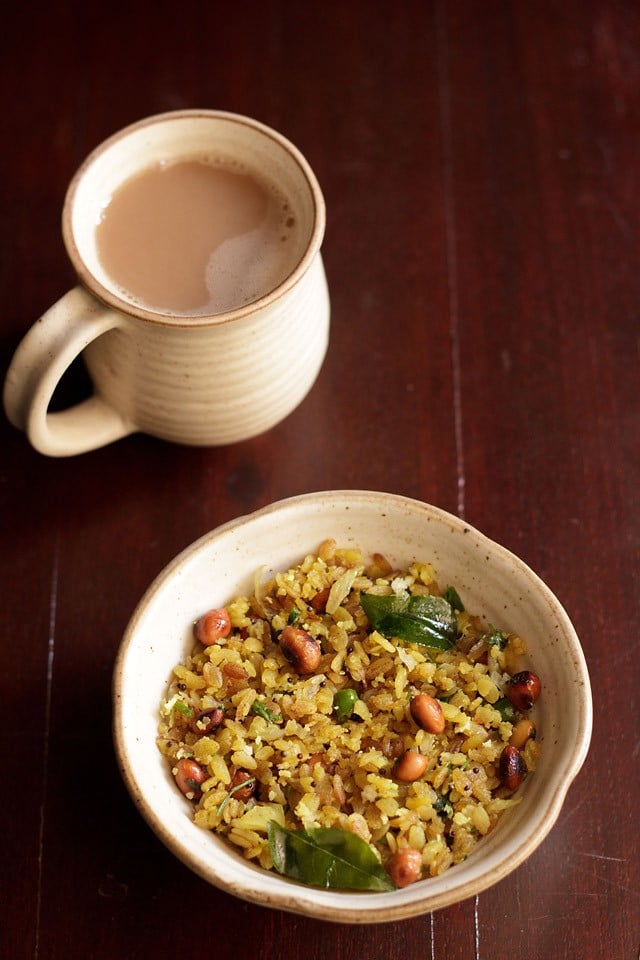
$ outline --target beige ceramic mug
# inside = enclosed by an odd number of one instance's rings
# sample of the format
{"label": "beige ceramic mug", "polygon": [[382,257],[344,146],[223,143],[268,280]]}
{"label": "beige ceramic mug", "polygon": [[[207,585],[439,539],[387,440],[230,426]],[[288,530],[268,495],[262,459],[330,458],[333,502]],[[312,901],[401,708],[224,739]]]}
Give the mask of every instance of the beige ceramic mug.
{"label": "beige ceramic mug", "polygon": [[[192,110],[163,114],[138,122],[109,138],[88,157],[70,184],[63,211],[63,237],[80,282],[38,320],[20,343],[7,374],[4,392],[5,409],[11,422],[26,432],[34,448],[47,455],[66,456],[94,449],[138,430],[169,441],[192,445],[223,445],[258,435],[281,421],[299,404],[316,380],[328,346],[329,298],[320,250],[325,224],[325,206],[317,180],[302,154],[280,134],[249,118],[218,111]],[[283,277],[262,278],[263,288],[256,287],[249,302],[228,305],[220,312],[182,312],[142,301],[113,279],[100,258],[98,227],[116,192],[152,168],[192,162],[219,164],[232,172],[260,177],[286,212],[287,237],[272,238],[289,244],[290,268]],[[82,352],[95,389],[92,397],[63,412],[48,413],[51,397],[66,368]],[[226,244],[227,262],[235,249],[232,242]]]}

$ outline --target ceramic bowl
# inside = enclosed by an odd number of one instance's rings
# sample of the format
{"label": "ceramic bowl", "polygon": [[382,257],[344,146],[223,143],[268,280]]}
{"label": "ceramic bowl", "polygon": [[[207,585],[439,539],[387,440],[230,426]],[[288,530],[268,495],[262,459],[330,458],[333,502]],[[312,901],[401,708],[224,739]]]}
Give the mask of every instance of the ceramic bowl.
{"label": "ceramic bowl", "polygon": [[[524,861],[547,836],[559,814],[568,790],[585,758],[590,741],[592,714],[589,678],[579,641],[564,608],[545,584],[521,560],[461,520],[433,506],[392,494],[362,491],[330,491],[287,499],[221,526],[181,552],[154,581],[136,609],[123,638],[114,673],[114,733],[117,754],[125,782],[142,815],[171,851],[202,878],[231,894],[262,905],[341,923],[374,923],[415,916],[470,897],[504,878]],[[483,616],[487,622],[526,637],[529,665],[542,678],[543,692],[534,709],[543,749],[536,774],[526,779],[521,790],[522,802],[504,814],[494,831],[481,841],[466,861],[437,876],[389,893],[355,893],[306,887],[250,864],[222,839],[192,824],[189,803],[176,788],[168,764],[155,747],[159,704],[172,669],[192,647],[191,623],[208,607],[221,604],[251,588],[256,569],[264,565],[266,575],[294,564],[329,536],[342,545],[358,545],[365,555],[381,551],[399,568],[418,558],[434,563],[440,582],[455,584],[468,609]]]}

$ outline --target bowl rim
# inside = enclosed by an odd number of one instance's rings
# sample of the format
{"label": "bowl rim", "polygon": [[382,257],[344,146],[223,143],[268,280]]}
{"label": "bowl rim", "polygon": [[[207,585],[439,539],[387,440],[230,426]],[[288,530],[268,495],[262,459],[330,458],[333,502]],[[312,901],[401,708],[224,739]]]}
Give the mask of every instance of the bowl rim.
{"label": "bowl rim", "polygon": [[[124,782],[139,812],[159,838],[177,858],[203,879],[226,892],[257,904],[338,923],[373,924],[418,916],[470,898],[500,881],[522,864],[544,840],[557,820],[569,789],[584,763],[590,746],[593,720],[592,695],[586,660],[574,628],[563,606],[544,581],[517,555],[464,520],[437,506],[406,496],[380,491],[353,489],[317,491],[284,498],[225,522],[199,537],[173,557],[152,581],[137,604],[126,628],[115,659],[112,682],[112,730],[117,763]],[[454,532],[469,534],[497,556],[514,564],[546,598],[561,625],[580,678],[578,683],[577,724],[579,732],[565,766],[563,779],[557,783],[537,812],[538,827],[512,847],[509,858],[494,865],[491,870],[460,883],[453,882],[433,894],[414,885],[388,894],[378,893],[369,900],[366,893],[326,890],[302,885],[276,874],[275,890],[243,888],[199,862],[170,832],[148,799],[130,766],[126,732],[122,714],[124,673],[128,655],[133,647],[139,622],[152,601],[184,563],[228,533],[275,513],[322,502],[333,501],[403,508],[420,513],[442,524],[448,524]],[[270,877],[271,873],[251,865],[251,869]]]}

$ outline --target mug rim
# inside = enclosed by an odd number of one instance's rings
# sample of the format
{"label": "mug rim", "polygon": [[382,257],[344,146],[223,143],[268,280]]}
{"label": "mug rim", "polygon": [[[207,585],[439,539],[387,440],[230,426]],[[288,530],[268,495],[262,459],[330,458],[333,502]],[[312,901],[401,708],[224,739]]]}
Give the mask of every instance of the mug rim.
{"label": "mug rim", "polygon": [[[276,302],[295,286],[310,267],[320,250],[324,235],[326,218],[326,206],[319,183],[309,163],[299,149],[281,133],[256,119],[230,111],[199,108],[193,108],[159,113],[145,117],[122,128],[102,141],[89,153],[73,175],[66,192],[62,214],[62,230],[65,247],[79,280],[98,300],[120,313],[146,321],[172,327],[220,325],[248,317]],[[224,120],[249,127],[274,141],[283,148],[300,169],[310,189],[313,206],[313,221],[310,237],[302,257],[286,278],[274,288],[257,299],[230,310],[212,314],[174,314],[151,309],[119,296],[101,282],[86,265],[74,235],[72,214],[79,186],[85,175],[96,160],[118,142],[145,127],[174,121],[199,118]]]}

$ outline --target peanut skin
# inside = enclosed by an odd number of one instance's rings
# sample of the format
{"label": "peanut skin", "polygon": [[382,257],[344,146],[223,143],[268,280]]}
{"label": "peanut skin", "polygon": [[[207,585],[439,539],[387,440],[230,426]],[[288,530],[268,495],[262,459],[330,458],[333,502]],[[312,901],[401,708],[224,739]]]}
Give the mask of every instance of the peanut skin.
{"label": "peanut skin", "polygon": [[406,886],[414,882],[420,878],[422,863],[422,856],[418,850],[410,848],[397,851],[390,859],[386,868],[389,875],[396,887],[401,888]]}
{"label": "peanut skin", "polygon": [[522,782],[527,771],[526,765],[519,750],[514,745],[507,745],[503,750],[499,762],[499,775],[501,783],[505,788],[511,791],[516,791]]}
{"label": "peanut skin", "polygon": [[419,694],[412,699],[410,706],[410,711],[413,718],[419,727],[430,733],[439,734],[443,732],[445,727],[445,720],[441,706],[439,702],[428,694]]}
{"label": "peanut skin", "polygon": [[174,774],[177,786],[185,796],[190,799],[199,799],[201,795],[200,785],[207,779],[207,772],[195,761],[188,758],[183,758],[178,761],[174,770]]}
{"label": "peanut skin", "polygon": [[282,632],[279,641],[281,650],[286,658],[300,674],[307,675],[315,672],[321,660],[321,649],[317,641],[313,638],[305,630],[291,626],[286,626]]}
{"label": "peanut skin", "polygon": [[205,646],[210,646],[229,635],[231,628],[230,618],[226,608],[217,608],[209,611],[202,616],[196,623],[194,629],[196,639]]}
{"label": "peanut skin", "polygon": [[427,768],[428,764],[428,758],[416,751],[408,750],[401,756],[396,765],[395,770],[395,775],[396,779],[406,782],[413,782],[419,779],[423,775]]}

